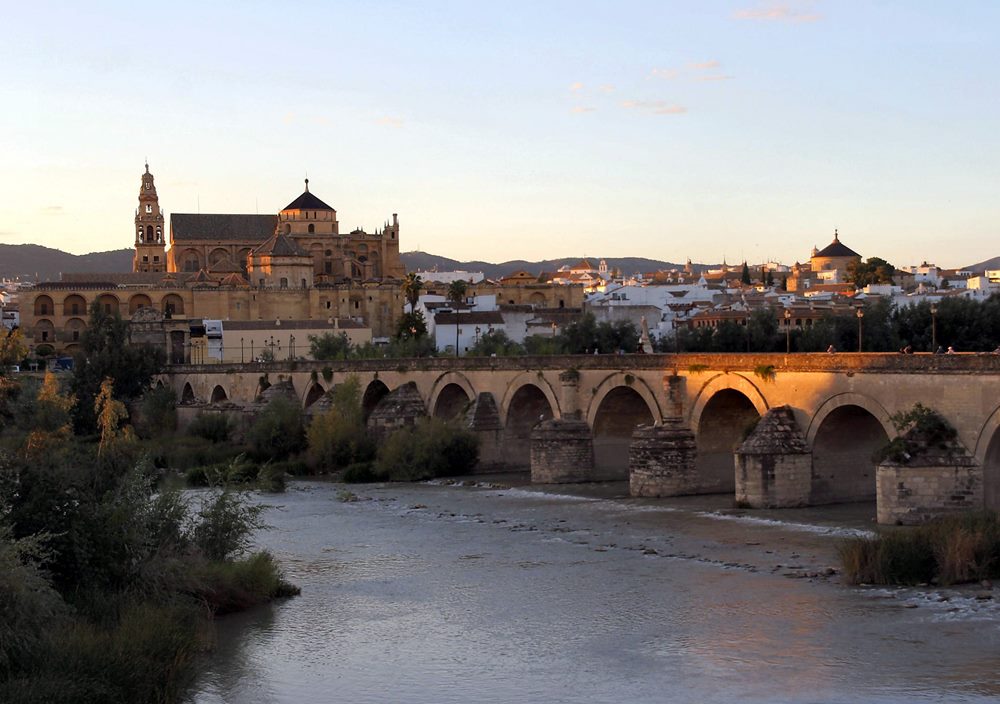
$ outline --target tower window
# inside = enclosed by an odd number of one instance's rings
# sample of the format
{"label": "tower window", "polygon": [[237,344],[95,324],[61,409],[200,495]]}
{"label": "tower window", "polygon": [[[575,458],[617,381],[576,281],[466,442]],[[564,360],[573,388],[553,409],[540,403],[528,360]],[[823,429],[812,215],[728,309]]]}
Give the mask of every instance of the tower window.
{"label": "tower window", "polygon": [[147,204],[146,207],[146,213],[151,214],[152,212],[152,206],[151,204]]}
{"label": "tower window", "polygon": [[280,280],[280,286],[283,290],[284,289],[288,287],[288,279],[284,277],[283,276]]}
{"label": "tower window", "polygon": [[315,225],[313,224],[309,224],[308,227],[308,232],[310,233],[314,233],[315,231]]}

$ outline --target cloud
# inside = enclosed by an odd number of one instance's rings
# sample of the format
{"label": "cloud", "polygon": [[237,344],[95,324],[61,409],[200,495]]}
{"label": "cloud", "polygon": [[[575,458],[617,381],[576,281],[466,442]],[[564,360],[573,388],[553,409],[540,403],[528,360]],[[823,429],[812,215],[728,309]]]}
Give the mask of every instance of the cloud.
{"label": "cloud", "polygon": [[588,113],[596,111],[596,108],[588,106],[574,106],[571,110],[572,113],[577,114],[581,114]]}
{"label": "cloud", "polygon": [[62,206],[56,205],[52,205],[41,208],[41,212],[45,214],[57,215],[62,213],[64,209]]}
{"label": "cloud", "polygon": [[575,82],[570,85],[569,90],[573,92],[578,92],[584,88],[584,84],[581,82]]}
{"label": "cloud", "polygon": [[653,68],[650,73],[651,77],[666,79],[674,79],[680,74],[679,70],[671,68]]}
{"label": "cloud", "polygon": [[721,66],[720,62],[716,60],[710,60],[702,62],[694,62],[690,64],[691,68],[698,70],[706,70],[718,68]]}
{"label": "cloud", "polygon": [[674,115],[683,114],[688,111],[685,107],[675,104],[670,104],[665,101],[652,101],[628,100],[621,103],[623,108],[646,111],[658,115]]}
{"label": "cloud", "polygon": [[810,11],[811,3],[795,5],[778,2],[760,3],[756,8],[738,10],[733,14],[734,19],[761,21],[771,21],[797,23],[805,23],[818,21],[822,18],[821,14]]}
{"label": "cloud", "polygon": [[405,123],[402,118],[390,116],[385,116],[377,119],[376,123],[380,125],[390,127],[396,129],[401,129]]}
{"label": "cloud", "polygon": [[712,81],[725,81],[734,79],[735,77],[731,75],[715,74],[710,74],[697,77],[696,80],[701,82]]}

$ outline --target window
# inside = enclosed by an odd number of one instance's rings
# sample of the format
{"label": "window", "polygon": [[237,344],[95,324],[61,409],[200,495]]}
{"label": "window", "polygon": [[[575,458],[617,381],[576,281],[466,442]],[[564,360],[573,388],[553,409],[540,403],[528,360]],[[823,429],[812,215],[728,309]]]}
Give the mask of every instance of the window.
{"label": "window", "polygon": [[288,280],[285,276],[280,279],[280,288],[284,289],[288,287]]}
{"label": "window", "polygon": [[324,271],[327,275],[332,273],[332,262],[328,261],[324,263]]}
{"label": "window", "polygon": [[159,262],[159,257],[158,255],[154,255],[153,260],[155,262]]}
{"label": "window", "polygon": [[41,336],[42,341],[47,341],[48,339],[48,331],[42,331],[42,338]]}
{"label": "window", "polygon": [[331,303],[332,302],[328,301],[326,303],[326,309],[330,309],[331,307]]}
{"label": "window", "polygon": [[149,257],[147,256],[143,256],[142,260],[143,262],[147,262],[149,261]]}
{"label": "window", "polygon": [[315,225],[313,224],[309,224],[308,227],[308,232],[310,233],[314,233],[315,231]]}
{"label": "window", "polygon": [[152,206],[151,204],[147,204],[146,207],[146,213],[151,214],[152,212]]}
{"label": "window", "polygon": [[113,311],[111,311],[112,307],[111,304],[105,302],[104,307],[104,312],[108,314],[109,314]]}
{"label": "window", "polygon": [[72,333],[72,340],[74,341],[78,341],[80,336],[80,334],[79,330],[73,330]]}
{"label": "window", "polygon": [[79,313],[79,306],[77,303],[73,303],[71,307],[72,314],[74,315],[78,315]]}
{"label": "window", "polygon": [[302,280],[301,278],[301,288],[305,289],[306,287],[307,289],[307,281],[304,277]]}

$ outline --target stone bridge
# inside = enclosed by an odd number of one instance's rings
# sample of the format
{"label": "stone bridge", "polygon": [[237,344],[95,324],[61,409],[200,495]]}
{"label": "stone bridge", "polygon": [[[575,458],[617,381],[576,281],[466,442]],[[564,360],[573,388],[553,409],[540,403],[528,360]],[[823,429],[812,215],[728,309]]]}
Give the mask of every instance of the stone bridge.
{"label": "stone bridge", "polygon": [[[990,355],[837,354],[722,354],[550,356],[541,357],[389,359],[334,362],[291,362],[245,365],[182,365],[170,367],[160,380],[174,388],[188,418],[197,412],[254,408],[266,383],[279,383],[308,410],[329,390],[352,375],[360,380],[366,417],[401,394],[409,396],[409,408],[447,419],[464,412],[471,428],[481,434],[484,467],[529,468],[533,434],[540,422],[552,419],[576,420],[576,432],[588,429],[593,458],[560,476],[562,482],[629,478],[629,452],[636,427],[660,425],[666,420],[693,433],[695,451],[685,491],[674,493],[729,493],[739,490],[733,454],[757,420],[771,409],[787,406],[809,457],[808,486],[795,504],[815,504],[872,499],[877,491],[872,453],[896,434],[890,416],[919,402],[937,411],[956,428],[959,440],[981,471],[975,503],[1000,509],[1000,356]],[[388,417],[390,424],[404,419]]]}

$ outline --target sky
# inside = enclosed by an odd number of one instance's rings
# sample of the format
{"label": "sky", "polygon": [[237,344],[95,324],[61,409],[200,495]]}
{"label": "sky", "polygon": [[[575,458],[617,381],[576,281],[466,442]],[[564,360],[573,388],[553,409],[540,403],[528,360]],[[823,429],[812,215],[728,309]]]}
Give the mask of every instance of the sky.
{"label": "sky", "polygon": [[0,243],[35,243],[79,253],[131,247],[140,176],[147,158],[165,212],[275,213],[301,193],[306,175],[312,191],[337,210],[343,232],[360,225],[370,232],[399,213],[401,249],[490,261],[578,256],[640,256],[677,262],[804,261],[838,229],[843,242],[866,257],[880,256],[896,264],[968,265],[1000,254],[1000,2],[776,0],[416,2],[97,2],[15,2],[6,7],[0,53]]}

